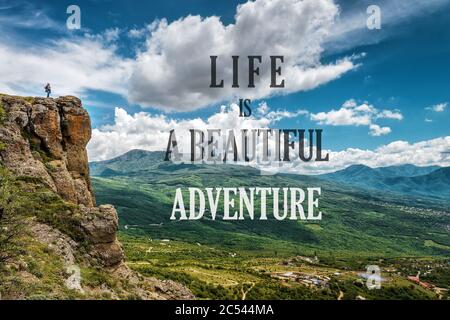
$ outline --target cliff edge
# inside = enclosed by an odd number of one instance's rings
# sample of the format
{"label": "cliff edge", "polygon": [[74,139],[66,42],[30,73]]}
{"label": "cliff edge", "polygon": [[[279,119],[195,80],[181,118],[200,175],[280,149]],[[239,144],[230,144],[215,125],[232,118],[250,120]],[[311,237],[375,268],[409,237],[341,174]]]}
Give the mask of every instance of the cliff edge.
{"label": "cliff edge", "polygon": [[[61,274],[65,286],[55,297],[64,296],[65,289],[76,292],[81,298],[89,297],[96,298],[99,293],[109,292],[111,298],[134,297],[148,299],[185,299],[193,297],[189,290],[174,282],[145,278],[133,272],[125,265],[123,249],[116,236],[118,228],[118,217],[115,208],[109,205],[96,206],[95,199],[90,180],[86,146],[91,137],[91,124],[89,115],[78,98],[71,96],[55,98],[37,98],[0,95],[0,168],[6,169],[8,176],[12,177],[17,192],[9,192],[8,197],[15,200],[0,199],[0,210],[6,212],[7,203],[17,201],[16,211],[27,231],[21,237],[22,241],[30,237],[24,248],[35,240],[41,245],[47,246],[53,255],[60,259],[64,270]],[[14,276],[38,282],[28,268],[37,252],[33,251],[26,256],[19,252],[6,266],[3,280],[15,270]],[[80,268],[89,276],[94,270],[113,282],[96,283],[97,287],[83,280],[83,275]],[[15,297],[12,288],[3,288],[3,293]],[[4,187],[7,181],[4,177],[0,181]],[[30,298],[17,293],[19,298]],[[79,278],[69,270],[75,270]]]}

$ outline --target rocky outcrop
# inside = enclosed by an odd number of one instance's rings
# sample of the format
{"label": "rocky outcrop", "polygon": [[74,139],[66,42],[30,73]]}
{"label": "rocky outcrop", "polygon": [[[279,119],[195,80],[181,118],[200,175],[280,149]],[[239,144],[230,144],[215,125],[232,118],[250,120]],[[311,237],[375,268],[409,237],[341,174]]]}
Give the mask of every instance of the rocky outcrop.
{"label": "rocky outcrop", "polygon": [[72,226],[83,240],[87,241],[90,245],[92,257],[105,266],[110,267],[121,263],[123,259],[123,251],[116,239],[116,234],[118,227],[118,219],[116,211],[113,206],[105,206],[95,207],[95,200],[92,190],[89,174],[88,160],[86,146],[91,137],[91,126],[89,114],[82,106],[81,102],[77,97],[68,96],[55,99],[49,98],[28,98],[0,95],[0,104],[4,114],[0,128],[0,137],[3,147],[0,151],[0,158],[2,165],[9,169],[15,176],[35,179],[40,181],[68,202],[79,206],[79,225]]}
{"label": "rocky outcrop", "polygon": [[[120,293],[139,297],[141,299],[192,299],[193,295],[187,288],[171,280],[162,280],[146,277],[132,271],[123,263],[116,264],[115,266],[105,268],[109,276],[123,283],[123,289],[120,289],[120,285],[113,288],[107,286],[103,284],[100,288],[91,287],[82,285],[81,275],[76,273],[79,269],[76,259],[76,253],[79,248],[79,244],[63,233],[45,224],[33,222],[29,222],[31,225],[30,232],[34,239],[42,243],[46,243],[51,250],[63,258],[64,265],[67,272],[72,273],[66,280],[66,287],[81,293],[85,296],[94,297],[98,294],[104,296],[106,294],[113,299],[119,299]],[[101,249],[100,254],[110,254],[114,251]],[[27,270],[26,266],[19,266],[16,268]],[[111,235],[106,235],[105,241]],[[115,259],[109,258],[110,262]],[[101,238],[97,240],[103,241]],[[24,295],[23,299],[27,298]]]}
{"label": "rocky outcrop", "polygon": [[3,164],[18,176],[27,176],[41,179],[54,191],[64,199],[75,204],[82,204],[88,207],[94,207],[95,201],[91,187],[86,147],[91,137],[91,130],[90,119],[87,111],[83,108],[79,99],[75,97],[61,97],[57,99],[45,98],[26,98],[10,96],[1,96],[0,103],[5,112],[6,116],[0,129],[0,139],[6,147],[0,154]]}
{"label": "rocky outcrop", "polygon": [[[29,98],[4,95],[0,95],[0,165],[7,168],[16,178],[27,182],[27,192],[32,193],[40,186],[59,195],[68,208],[44,218],[37,216],[24,223],[29,229],[33,239],[45,245],[60,257],[67,270],[78,270],[75,264],[80,263],[89,268],[97,268],[103,266],[102,270],[115,279],[114,283],[123,283],[123,289],[105,289],[98,294],[110,294],[113,299],[127,294],[136,295],[144,299],[190,299],[194,297],[186,287],[172,281],[163,281],[142,276],[130,270],[124,262],[124,253],[116,235],[118,228],[118,214],[112,205],[102,205],[97,207],[91,185],[86,147],[91,137],[91,125],[89,115],[78,98],[70,96],[56,98]],[[77,275],[71,275],[66,281],[67,288],[76,290],[81,294],[95,294],[96,288],[83,288]]]}

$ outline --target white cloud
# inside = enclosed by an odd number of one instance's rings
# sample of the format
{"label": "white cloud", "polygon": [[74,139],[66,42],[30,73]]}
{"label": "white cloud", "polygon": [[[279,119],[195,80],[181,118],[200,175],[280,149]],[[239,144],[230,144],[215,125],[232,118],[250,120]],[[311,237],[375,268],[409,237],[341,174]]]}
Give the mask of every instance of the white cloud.
{"label": "white cloud", "polygon": [[[151,33],[147,39],[147,48],[138,54],[134,71],[131,77],[129,96],[130,101],[146,106],[152,106],[167,110],[182,111],[195,109],[238,96],[253,99],[311,89],[337,78],[356,66],[350,57],[328,64],[321,64],[322,43],[332,30],[335,19],[340,11],[332,0],[255,0],[238,6],[234,24],[224,25],[219,17],[214,16],[203,18],[199,16],[188,16],[170,23],[163,19],[153,26]],[[269,55],[283,55],[285,59],[282,69],[282,76],[285,80],[286,89],[270,89]],[[248,68],[247,55],[262,55],[261,76],[256,78],[256,88],[247,88],[248,80]],[[219,55],[217,77],[225,81],[225,88],[210,88],[210,55]],[[231,55],[240,55],[240,88],[231,88],[232,70]]]}
{"label": "white cloud", "polygon": [[[117,28],[109,28],[98,34],[89,33],[88,29],[83,28],[75,32],[70,32],[66,27],[65,22],[56,21],[49,17],[44,10],[38,9],[31,2],[20,2],[13,5],[14,12],[8,10],[0,13],[0,30],[5,36],[0,45],[0,73],[4,75],[0,80],[0,92],[21,95],[43,95],[43,86],[48,82],[52,83],[53,95],[77,95],[85,98],[87,90],[101,90],[115,93],[126,96],[127,92],[127,83],[131,73],[132,61],[117,54],[116,42],[120,39],[121,30]],[[44,37],[37,39],[21,36],[20,29],[50,29],[54,32],[52,38]]]}
{"label": "white cloud", "polygon": [[127,34],[129,38],[133,39],[137,39],[142,38],[145,34],[145,30],[147,29],[140,29],[132,28],[134,29],[130,29]]}
{"label": "white cloud", "polygon": [[315,114],[311,114],[311,119],[318,122],[322,125],[342,126],[345,125],[354,125],[358,126],[363,125],[369,125],[371,121],[371,116],[363,112],[357,112],[353,109],[346,108],[342,108],[338,110],[332,110],[328,112],[322,112]]}
{"label": "white cloud", "polygon": [[358,105],[354,99],[350,99],[343,104],[341,108],[337,110],[333,109],[327,112],[312,113],[310,116],[312,120],[317,122],[322,125],[341,126],[369,126],[369,134],[373,136],[379,136],[389,134],[392,130],[388,127],[382,127],[374,122],[379,119],[387,119],[402,120],[403,116],[399,110],[379,110],[372,105],[365,103]]}
{"label": "white cloud", "polygon": [[[0,78],[0,90],[15,94],[41,94],[43,84],[50,81],[56,94],[84,95],[88,90],[103,90],[127,97],[129,101],[170,111],[183,111],[196,109],[225,100],[230,100],[238,96],[253,99],[311,89],[337,78],[355,67],[354,60],[356,56],[345,58],[325,65],[320,62],[324,38],[331,32],[339,10],[332,0],[255,0],[238,6],[234,24],[224,25],[219,17],[188,16],[169,23],[165,19],[157,20],[140,29],[131,29],[126,34],[137,42],[130,51],[132,58],[128,59],[118,53],[115,44],[123,32],[117,28],[110,28],[99,34],[86,33],[83,37],[66,34],[64,38],[32,44],[7,39],[0,44],[0,72],[9,76]],[[269,55],[283,55],[285,59],[282,69],[282,76],[286,81],[286,89],[270,89]],[[248,64],[245,60],[246,55],[263,55],[260,74],[255,81],[256,88],[245,88],[248,81]],[[219,55],[218,76],[225,79],[226,87],[222,89],[210,88],[210,55]],[[240,55],[240,89],[231,89],[231,55]],[[0,29],[7,16],[0,16]]]}
{"label": "white cloud", "polygon": [[404,141],[396,141],[379,147],[374,150],[365,150],[357,148],[350,148],[340,151],[336,151],[328,150],[330,159],[329,162],[298,163],[287,169],[292,173],[305,174],[321,174],[341,170],[349,166],[357,164],[361,164],[375,168],[382,167],[409,164],[420,166],[430,166],[434,165],[441,166],[450,166],[450,158],[446,153],[450,148],[450,136],[445,136],[434,139],[412,143]]}
{"label": "white cloud", "polygon": [[117,41],[119,39],[121,31],[120,29],[116,27],[117,28],[110,28],[105,30],[104,33],[103,32],[106,41],[109,42]]}
{"label": "white cloud", "polygon": [[444,112],[448,105],[448,103],[446,102],[444,103],[440,103],[426,108],[426,110],[430,110],[436,112]]}
{"label": "white cloud", "polygon": [[[365,55],[356,55],[325,64],[320,62],[325,50],[330,50],[326,43],[340,37],[351,40],[353,46],[365,41],[361,38],[348,33],[357,29],[365,29],[365,10],[350,9],[342,14],[333,0],[257,0],[238,5],[234,23],[226,25],[216,16],[207,17],[191,16],[183,17],[170,23],[163,19],[154,21],[141,28],[134,28],[123,33],[137,41],[128,52],[129,59],[117,53],[115,43],[122,34],[121,30],[112,28],[99,35],[73,36],[61,21],[55,21],[26,1],[19,6],[8,4],[0,15],[0,30],[4,36],[0,45],[0,72],[9,76],[0,78],[0,91],[14,94],[42,94],[42,85],[51,81],[56,94],[68,94],[83,95],[89,90],[103,90],[121,95],[146,106],[155,106],[167,110],[190,110],[238,96],[253,99],[311,89],[337,78],[356,67],[354,60]],[[430,0],[425,3],[416,0],[402,3],[381,2],[384,21],[390,24],[440,8],[448,0]],[[241,54],[241,86],[246,86],[245,56],[257,54],[265,57],[255,89],[242,88],[238,90],[230,88],[231,60],[230,55]],[[269,88],[268,55],[284,55],[283,76],[286,80],[286,88],[279,90]],[[209,58],[210,54],[219,55],[219,75],[227,79],[228,85],[225,89],[209,89]],[[36,30],[49,29],[54,31],[54,41],[21,38],[19,30],[32,28]]]}
{"label": "white cloud", "polygon": [[157,28],[161,20],[157,19],[152,22],[145,25],[144,27],[140,28],[132,28],[127,32],[127,36],[132,39],[139,39],[145,37],[150,36],[153,31]]}
{"label": "white cloud", "polygon": [[[128,114],[123,108],[115,108],[115,120],[114,124],[101,127],[93,130],[92,139],[88,146],[90,161],[105,160],[122,154],[133,149],[143,149],[152,151],[165,150],[167,147],[170,131],[174,129],[180,146],[189,145],[189,129],[197,129],[201,130],[212,129],[220,129],[224,130],[231,129],[253,129],[266,128],[285,118],[293,118],[308,112],[304,110],[293,112],[285,111],[281,110],[271,111],[264,101],[259,106],[256,113],[249,118],[239,117],[239,107],[234,103],[227,107],[223,105],[219,111],[205,120],[199,118],[175,120],[163,115],[155,115],[144,112],[137,113],[133,115]],[[180,150],[180,152],[189,152],[190,150]]]}
{"label": "white cloud", "polygon": [[353,108],[357,107],[357,104],[355,100],[354,99],[350,99],[346,101],[345,101],[343,105],[341,105],[345,108]]}
{"label": "white cloud", "polygon": [[376,124],[371,124],[369,127],[370,131],[369,132],[370,135],[375,136],[380,136],[385,135],[391,133],[391,129],[388,127],[382,127]]}
{"label": "white cloud", "polygon": [[[113,158],[133,149],[141,149],[153,151],[164,151],[167,146],[170,131],[174,128],[180,145],[189,146],[187,130],[192,129],[236,129],[251,129],[272,127],[278,121],[286,117],[296,117],[307,112],[303,110],[294,113],[283,111],[271,111],[264,102],[258,107],[263,111],[274,116],[266,117],[258,113],[248,119],[238,117],[238,105],[233,104],[228,107],[223,106],[219,112],[204,120],[199,118],[191,119],[172,119],[164,115],[158,115],[142,112],[131,115],[121,108],[116,108],[114,124],[101,127],[93,130],[93,135],[88,147],[90,161],[95,161]],[[363,164],[373,167],[377,167],[406,164],[414,164],[420,166],[436,165],[450,166],[450,158],[445,154],[450,148],[450,135],[426,141],[411,143],[404,141],[395,141],[374,150],[366,150],[355,148],[348,148],[342,151],[324,150],[323,153],[330,153],[330,162],[313,162],[309,163],[297,162],[290,166],[285,166],[275,170],[280,171],[303,174],[317,174],[336,171],[354,164]],[[373,130],[388,130],[381,127]],[[249,165],[258,166],[253,163]]]}
{"label": "white cloud", "polygon": [[87,36],[62,40],[53,42],[48,46],[29,47],[25,50],[18,46],[0,43],[0,74],[7,75],[0,78],[0,91],[8,93],[26,95],[43,95],[43,86],[46,82],[50,82],[54,91],[54,95],[82,95],[89,89],[109,91],[127,95],[127,87],[126,82],[131,74],[132,60],[117,57],[115,45],[105,43],[105,40],[114,40],[115,31],[111,30],[100,36]]}
{"label": "white cloud", "polygon": [[401,120],[403,119],[403,115],[397,110],[394,111],[390,110],[382,110],[377,116],[377,118],[384,118],[388,119]]}

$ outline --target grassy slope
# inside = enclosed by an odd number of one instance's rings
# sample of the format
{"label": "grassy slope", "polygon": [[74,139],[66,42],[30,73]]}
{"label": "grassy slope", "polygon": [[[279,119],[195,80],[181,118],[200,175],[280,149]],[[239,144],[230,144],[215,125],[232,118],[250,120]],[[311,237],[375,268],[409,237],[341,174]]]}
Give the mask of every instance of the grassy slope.
{"label": "grassy slope", "polygon": [[[194,243],[198,242],[225,247],[231,249],[264,252],[271,254],[275,251],[295,253],[309,253],[316,250],[354,255],[443,255],[448,254],[446,247],[450,245],[450,238],[444,229],[448,216],[440,216],[438,211],[428,212],[422,209],[407,210],[366,193],[351,193],[339,190],[331,184],[321,182],[323,193],[320,206],[323,213],[323,220],[318,224],[311,224],[295,221],[253,221],[249,220],[225,222],[220,220],[212,221],[208,219],[193,222],[169,221],[176,187],[255,186],[315,186],[318,182],[305,182],[290,176],[268,176],[232,174],[225,176],[192,171],[187,174],[184,170],[180,175],[172,171],[159,174],[152,173],[103,178],[97,177],[93,179],[94,187],[99,203],[107,202],[115,205],[120,215],[122,228],[128,224],[127,232],[133,234],[150,235],[155,238],[170,238]],[[442,246],[429,246],[430,240]],[[259,208],[259,203],[254,207]]]}
{"label": "grassy slope", "polygon": [[[444,227],[448,222],[448,208],[446,203],[381,193],[368,192],[310,178],[287,175],[275,176],[260,176],[254,169],[223,165],[214,167],[185,165],[179,166],[153,161],[146,161],[146,153],[136,153],[105,165],[96,165],[93,172],[105,176],[92,178],[98,203],[108,202],[115,205],[120,215],[120,237],[126,252],[128,264],[141,273],[162,278],[170,278],[185,284],[200,298],[241,299],[245,291],[247,299],[336,299],[342,290],[344,299],[355,299],[358,295],[371,299],[437,299],[434,293],[406,280],[406,276],[416,274],[420,264],[435,263],[419,257],[449,257],[450,238]],[[211,221],[207,219],[185,222],[169,220],[176,187],[197,187],[238,186],[320,186],[324,189],[320,207],[324,214],[323,221],[314,224],[289,221]],[[313,274],[322,273],[331,277],[330,286],[323,289],[312,289],[296,283],[284,283],[270,277],[270,272],[295,271]],[[369,291],[361,281],[359,274],[367,264],[378,264],[384,268],[399,268],[401,275],[391,274],[380,290]],[[283,261],[297,255],[311,256],[315,253],[320,257],[320,265],[301,264],[285,266]],[[428,277],[438,284],[445,283],[449,273],[448,267]],[[340,271],[341,276],[334,276],[335,271]]]}
{"label": "grassy slope", "polygon": [[[0,182],[5,184],[6,178],[13,187],[14,193],[8,200],[15,209],[19,219],[16,221],[21,224],[20,232],[11,240],[14,250],[9,259],[0,263],[0,299],[112,299],[111,292],[116,294],[115,298],[127,299],[135,297],[128,283],[114,277],[100,266],[92,263],[85,258],[83,244],[80,244],[79,252],[76,252],[76,263],[81,273],[81,283],[85,290],[83,294],[77,291],[68,289],[65,281],[70,275],[64,263],[64,258],[55,248],[54,244],[37,241],[31,229],[37,223],[44,223],[76,239],[78,238],[69,231],[74,228],[77,217],[77,208],[63,200],[58,196],[40,184],[36,179],[28,177],[13,178],[0,167]],[[0,192],[0,197],[8,196]]]}
{"label": "grassy slope", "polygon": [[[359,275],[365,268],[366,264],[371,263],[381,265],[383,269],[392,268],[392,261],[381,262],[375,259],[360,259],[341,261],[332,260],[329,256],[318,264],[298,263],[286,265],[282,256],[262,257],[257,253],[239,253],[235,256],[230,256],[230,251],[226,249],[177,241],[168,242],[149,239],[122,234],[120,239],[124,244],[129,266],[143,274],[163,279],[172,279],[188,286],[199,299],[242,299],[245,291],[247,299],[336,299],[342,291],[344,299],[354,299],[358,296],[362,296],[368,299],[437,299],[434,293],[406,280],[405,275],[389,274],[383,273],[384,281],[380,290],[368,290]],[[285,282],[277,280],[269,275],[275,272],[281,273],[288,272],[299,272],[311,275],[325,275],[330,277],[329,286],[322,288],[309,288],[293,281]],[[448,269],[437,275],[436,284],[448,278]]]}

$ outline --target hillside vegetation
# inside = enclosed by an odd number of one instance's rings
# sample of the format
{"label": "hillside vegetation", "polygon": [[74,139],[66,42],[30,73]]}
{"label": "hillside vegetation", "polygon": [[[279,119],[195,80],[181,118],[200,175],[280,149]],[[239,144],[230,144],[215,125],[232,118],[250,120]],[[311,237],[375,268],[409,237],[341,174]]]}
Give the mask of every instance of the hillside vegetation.
{"label": "hillside vegetation", "polygon": [[89,174],[86,146],[91,136],[90,117],[78,98],[70,96],[55,99],[0,95],[0,299],[168,299],[193,298],[192,293],[183,286],[172,281],[144,277],[133,271],[125,264],[122,246],[117,239],[118,220],[117,213],[113,206],[107,204],[96,206]]}
{"label": "hillside vegetation", "polygon": [[[316,177],[281,174],[273,176],[261,175],[255,168],[230,165],[176,165],[162,161],[164,153],[135,150],[115,159],[91,164],[95,194],[99,203],[108,202],[114,204],[120,215],[120,238],[124,244],[129,266],[139,272],[161,278],[170,278],[185,284],[200,298],[259,299],[355,299],[363,297],[369,299],[433,299],[447,297],[444,284],[449,274],[447,260],[450,254],[449,203],[444,199],[437,201],[431,197],[412,197],[407,194],[370,190]],[[235,221],[211,220],[206,217],[198,221],[173,221],[169,219],[172,210],[175,188],[204,187],[322,187],[320,207],[324,219],[316,224],[297,221],[275,221],[272,217],[267,221],[251,220]],[[381,265],[385,279],[381,290],[368,290],[361,275],[369,264]],[[426,289],[417,283],[411,282],[407,277],[416,275],[420,270],[433,285],[444,287],[439,289]],[[259,211],[259,202],[254,207]],[[220,202],[219,211],[224,206]]]}

